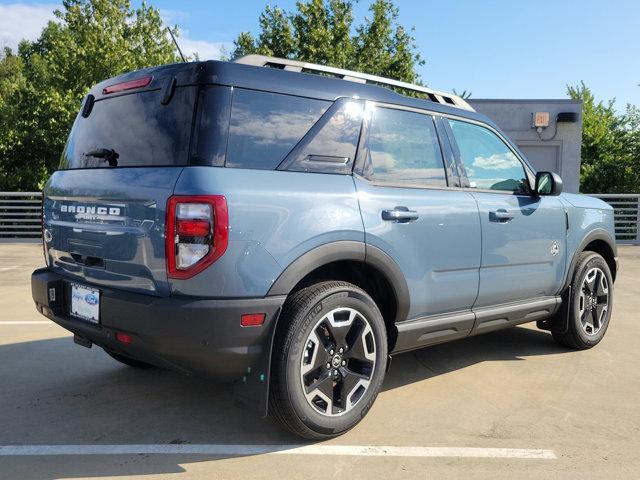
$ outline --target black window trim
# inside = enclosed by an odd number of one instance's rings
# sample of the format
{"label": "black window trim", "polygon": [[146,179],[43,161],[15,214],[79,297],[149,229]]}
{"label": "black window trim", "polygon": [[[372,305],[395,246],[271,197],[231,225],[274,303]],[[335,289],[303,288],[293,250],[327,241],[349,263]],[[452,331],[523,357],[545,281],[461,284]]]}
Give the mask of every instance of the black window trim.
{"label": "black window trim", "polygon": [[[385,187],[421,189],[440,190],[462,190],[462,188],[454,184],[459,184],[460,180],[455,181],[456,171],[453,167],[454,165],[450,163],[453,159],[453,155],[447,155],[447,148],[450,148],[447,140],[443,138],[442,133],[438,128],[438,117],[443,115],[441,113],[429,110],[390,103],[365,100],[365,114],[362,125],[362,129],[356,155],[353,172],[357,177],[371,185]],[[372,116],[374,108],[386,108],[410,112],[430,116],[433,122],[443,163],[443,169],[447,185],[438,185],[430,183],[413,183],[395,182],[376,179],[365,172],[368,151],[368,142]]]}

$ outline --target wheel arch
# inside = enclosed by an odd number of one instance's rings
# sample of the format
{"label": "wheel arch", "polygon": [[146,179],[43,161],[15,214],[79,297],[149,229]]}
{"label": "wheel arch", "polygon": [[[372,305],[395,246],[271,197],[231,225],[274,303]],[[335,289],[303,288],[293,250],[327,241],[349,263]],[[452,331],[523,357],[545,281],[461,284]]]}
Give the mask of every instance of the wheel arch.
{"label": "wheel arch", "polygon": [[593,230],[583,238],[579,246],[574,252],[567,273],[564,285],[563,290],[567,288],[571,282],[577,263],[579,255],[584,251],[592,251],[601,255],[605,260],[610,268],[613,280],[615,280],[617,272],[617,247],[615,241],[611,236],[609,232],[603,229]]}
{"label": "wheel arch", "polygon": [[392,258],[379,248],[353,241],[337,241],[317,247],[305,253],[290,264],[276,280],[267,295],[288,295],[315,282],[325,280],[338,280],[347,281],[365,290],[374,300],[380,309],[386,324],[390,351],[392,350],[397,338],[396,323],[406,319],[409,310],[410,300],[408,287],[400,268]]}

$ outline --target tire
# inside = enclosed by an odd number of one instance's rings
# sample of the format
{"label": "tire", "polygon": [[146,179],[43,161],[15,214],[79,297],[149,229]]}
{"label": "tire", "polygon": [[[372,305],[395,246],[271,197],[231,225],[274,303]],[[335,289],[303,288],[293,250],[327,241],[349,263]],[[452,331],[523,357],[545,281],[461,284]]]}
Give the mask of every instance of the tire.
{"label": "tire", "polygon": [[565,333],[552,332],[553,338],[561,345],[572,349],[581,350],[592,348],[600,342],[605,335],[611,317],[613,301],[613,279],[608,265],[602,256],[594,252],[586,251],[581,253],[578,259],[571,284],[571,295],[569,309],[568,328]]}
{"label": "tire", "polygon": [[285,428],[295,434],[308,439],[324,439],[337,436],[349,430],[362,420],[374,402],[381,387],[386,372],[388,349],[385,323],[377,306],[369,295],[354,285],[340,281],[329,281],[319,283],[296,292],[286,301],[276,335],[272,358],[272,371],[269,403],[271,415]]}
{"label": "tire", "polygon": [[151,364],[123,355],[114,352],[106,349],[103,350],[114,359],[121,363],[134,368],[144,369],[155,368],[155,366]]}

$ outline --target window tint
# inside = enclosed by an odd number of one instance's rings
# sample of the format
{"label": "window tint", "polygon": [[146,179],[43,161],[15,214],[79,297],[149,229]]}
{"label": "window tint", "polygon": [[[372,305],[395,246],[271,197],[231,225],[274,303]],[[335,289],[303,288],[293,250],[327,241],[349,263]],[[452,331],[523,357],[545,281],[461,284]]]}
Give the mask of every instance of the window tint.
{"label": "window tint", "polygon": [[423,114],[387,108],[376,108],[373,113],[369,134],[368,147],[373,176],[375,180],[416,184],[427,184],[443,186],[447,184],[442,156],[433,120],[431,116]]}
{"label": "window tint", "polygon": [[330,102],[285,95],[238,89],[234,89],[226,164],[226,166],[240,168],[275,169],[286,156],[320,117],[329,106]]}
{"label": "window tint", "polygon": [[280,168],[295,171],[308,171],[326,173],[350,173],[356,151],[360,133],[364,109],[364,101],[343,98],[337,100],[325,113],[288,156],[285,163]]}
{"label": "window tint", "polygon": [[231,87],[213,85],[202,88],[198,102],[198,108],[197,117],[198,127],[195,131],[195,150],[191,161],[191,165],[209,165],[220,166],[224,165],[227,145],[231,104]]}
{"label": "window tint", "polygon": [[461,121],[449,120],[470,184],[472,188],[528,193],[528,184],[523,166],[515,155],[500,138],[488,129],[481,126]]}
{"label": "window tint", "polygon": [[81,115],[77,116],[61,159],[60,168],[65,169],[110,167],[109,162],[88,153],[104,149],[113,151],[116,156],[118,167],[135,166],[154,166],[185,165],[188,160],[189,143],[195,98],[195,87],[178,87],[168,105],[161,105],[162,91],[158,90],[122,95],[95,101],[90,115],[86,118]]}

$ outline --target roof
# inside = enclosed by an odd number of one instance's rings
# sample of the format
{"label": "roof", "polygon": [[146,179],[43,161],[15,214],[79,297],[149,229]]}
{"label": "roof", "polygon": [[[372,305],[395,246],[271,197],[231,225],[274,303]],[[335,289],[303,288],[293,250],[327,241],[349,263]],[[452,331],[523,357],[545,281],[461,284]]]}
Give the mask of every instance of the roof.
{"label": "roof", "polygon": [[165,88],[168,79],[176,78],[178,85],[203,84],[215,84],[332,101],[340,97],[354,97],[377,102],[393,104],[474,119],[495,126],[494,122],[482,114],[445,103],[434,102],[430,100],[406,96],[384,87],[369,83],[361,83],[338,78],[315,74],[229,62],[211,60],[199,62],[186,62],[153,67],[123,74],[101,82],[93,87],[90,92],[98,100],[104,97],[101,90],[106,86],[146,76],[153,76],[152,82],[143,89],[148,90]]}

